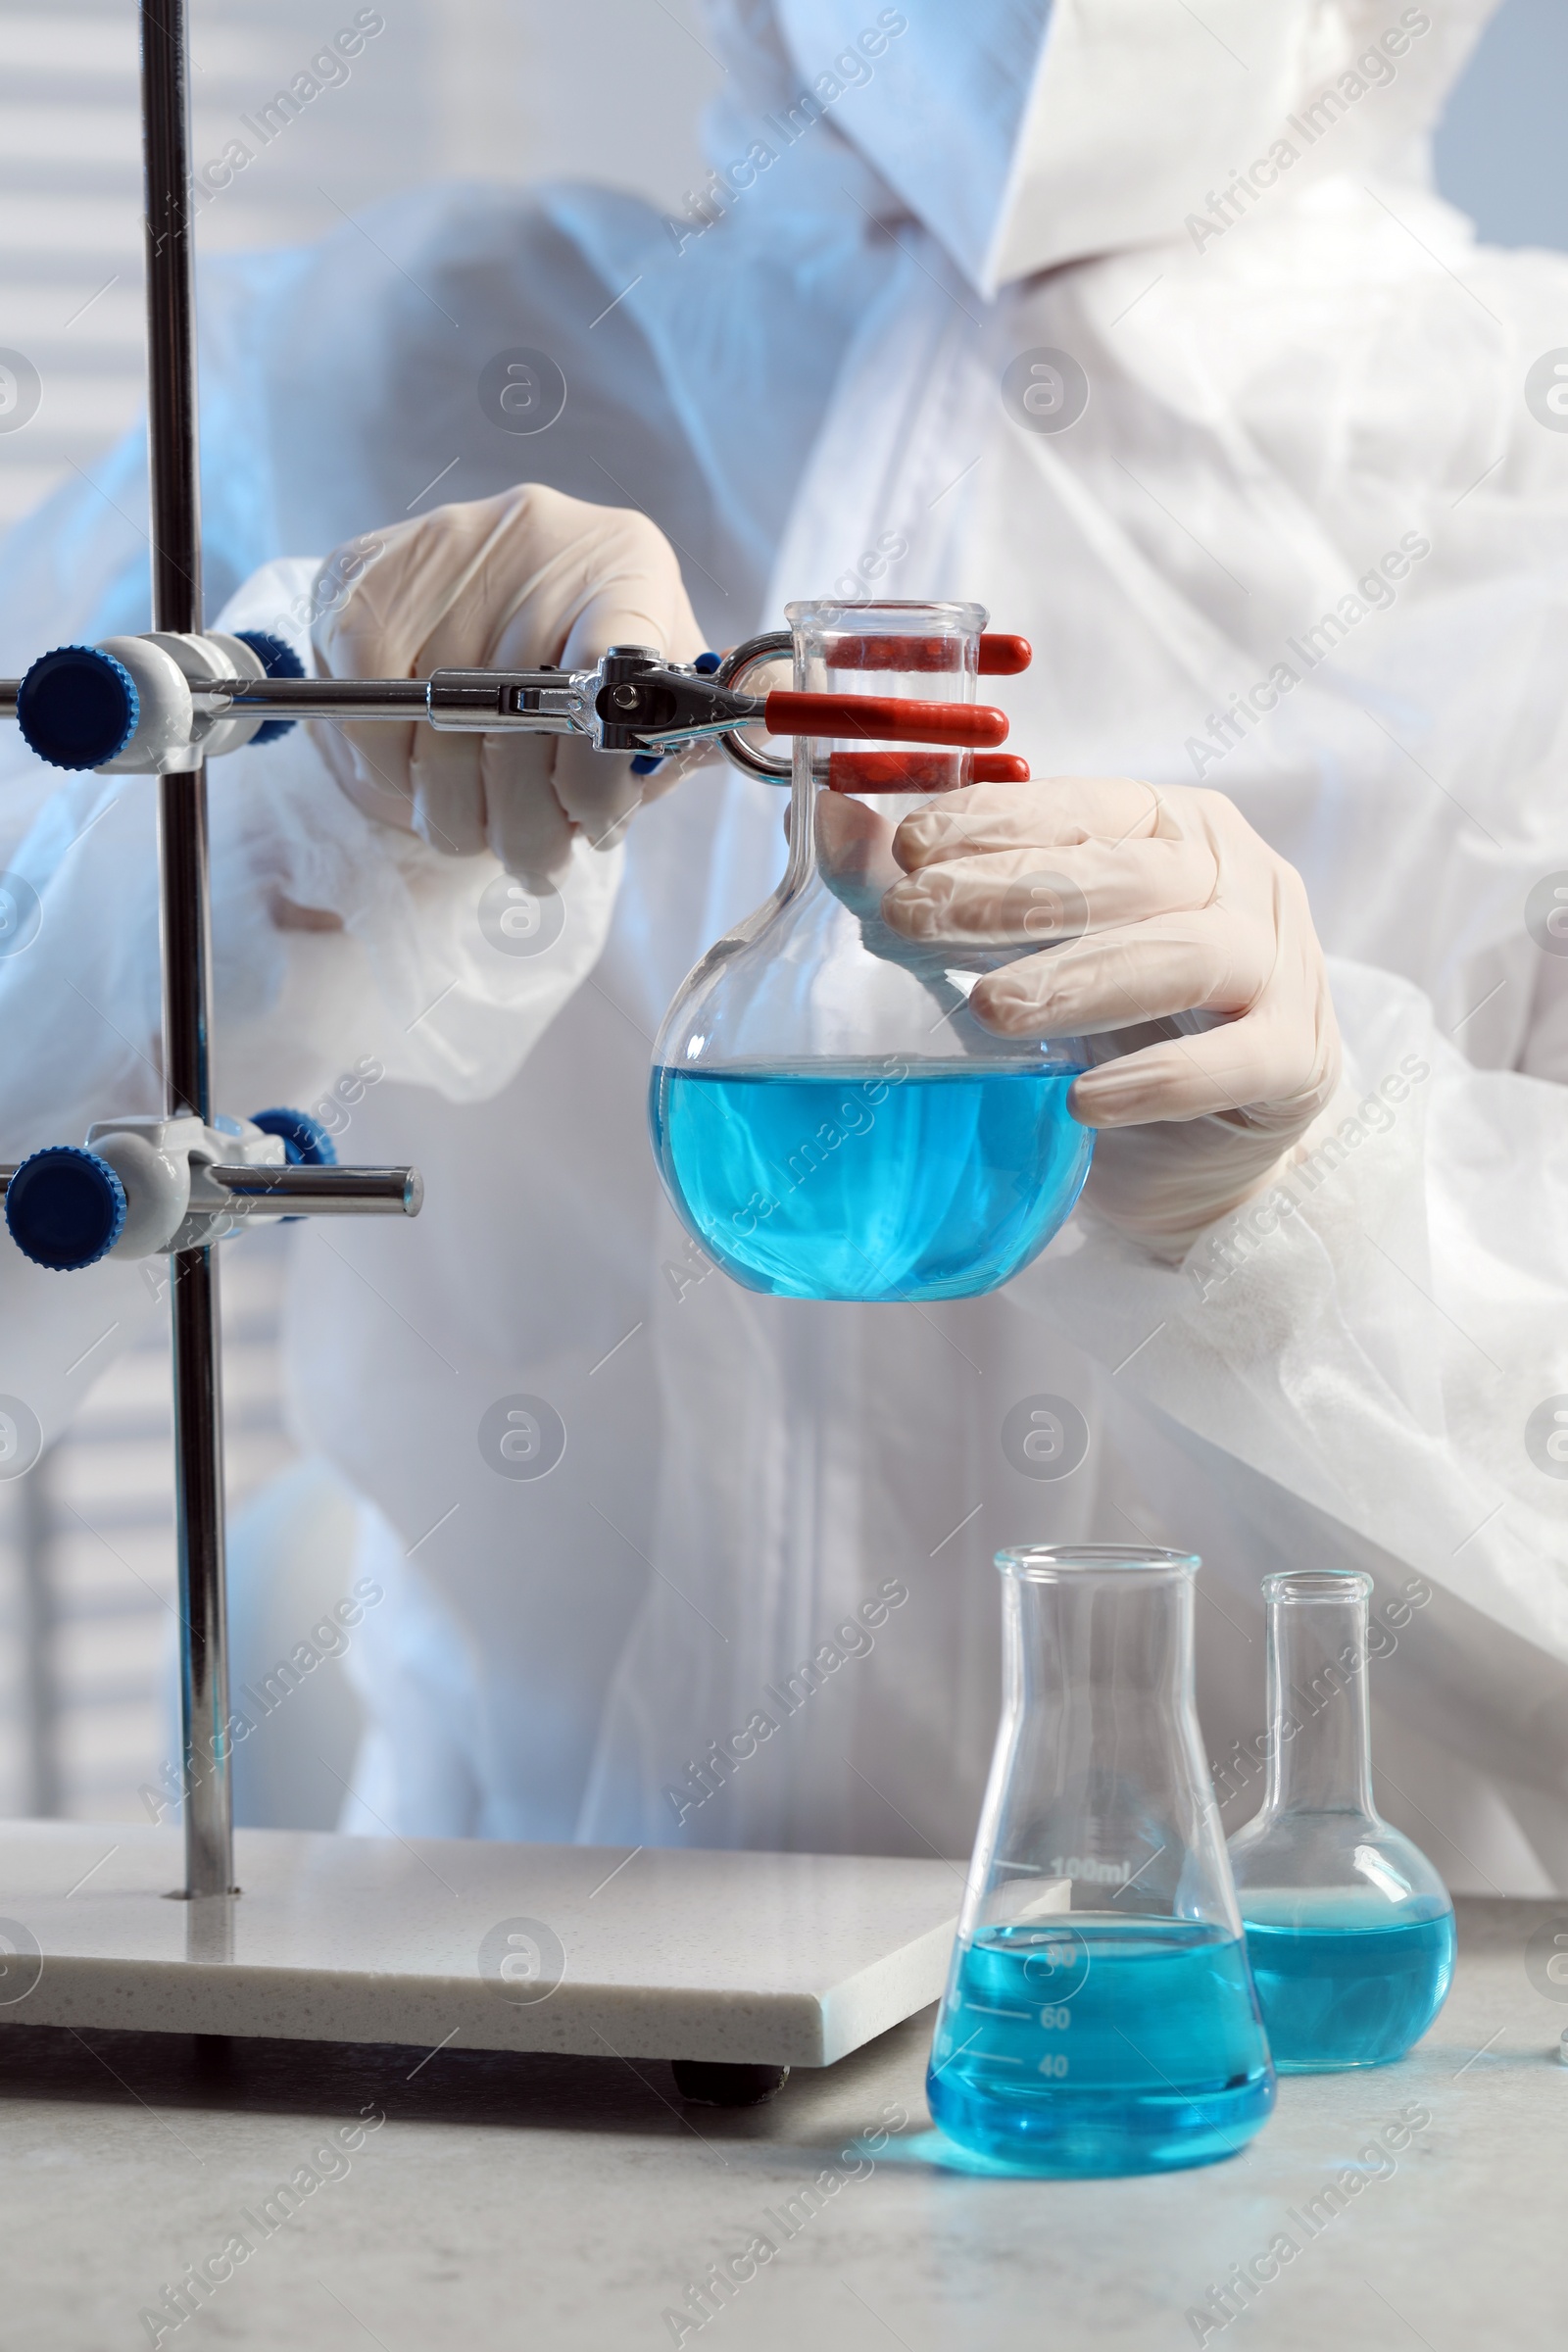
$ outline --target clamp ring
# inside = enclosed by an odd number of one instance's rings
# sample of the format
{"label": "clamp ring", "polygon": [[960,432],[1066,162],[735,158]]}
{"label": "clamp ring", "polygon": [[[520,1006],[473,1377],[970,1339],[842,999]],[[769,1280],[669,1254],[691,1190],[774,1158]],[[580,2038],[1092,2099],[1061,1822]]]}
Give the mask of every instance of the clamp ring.
{"label": "clamp ring", "polygon": [[[739,682],[750,669],[793,653],[793,633],[787,629],[754,636],[732,649],[714,673],[716,683],[723,688],[739,690]],[[730,730],[718,738],[720,748],[731,762],[749,774],[772,784],[790,781],[794,770],[791,759],[780,760],[758,752],[742,740],[738,730]]]}

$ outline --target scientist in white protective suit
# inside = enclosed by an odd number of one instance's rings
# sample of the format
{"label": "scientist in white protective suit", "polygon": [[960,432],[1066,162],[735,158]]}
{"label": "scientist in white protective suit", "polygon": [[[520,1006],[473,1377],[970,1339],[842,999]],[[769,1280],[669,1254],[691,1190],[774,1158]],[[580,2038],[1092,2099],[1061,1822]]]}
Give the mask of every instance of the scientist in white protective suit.
{"label": "scientist in white protective suit", "polygon": [[[1102,1132],[1085,1204],[1048,1254],[996,1297],[933,1306],[812,1304],[751,1295],[703,1265],[662,1197],[644,1128],[649,1041],[686,969],[780,874],[779,796],[714,763],[641,808],[628,764],[572,745],[305,729],[213,768],[220,1102],[244,1112],[380,1068],[344,1140],[356,1159],[416,1161],[429,1188],[420,1221],[296,1228],[287,1360],[293,1423],[360,1496],[360,1567],[387,1590],[352,1653],[369,1721],[347,1820],[407,1833],[961,1854],[971,1841],[999,1703],[995,1547],[1023,1540],[1170,1541],[1202,1552],[1199,1694],[1230,1828],[1261,1788],[1263,1574],[1354,1563],[1375,1576],[1374,1739],[1383,1801],[1460,1888],[1568,1889],[1568,962],[1540,910],[1568,872],[1562,660],[1568,592],[1568,441],[1541,362],[1568,343],[1568,261],[1485,251],[1429,186],[1427,135],[1490,0],[1210,0],[1201,17],[1152,1],[711,0],[729,81],[708,129],[713,174],[677,220],[593,188],[441,188],[395,201],[317,247],[214,268],[203,287],[209,612],[284,632],[334,673],[593,658],[612,640],[657,641],[680,659],[779,623],[787,595],[973,596],[1037,651],[1002,697],[1041,784],[978,789],[906,828],[889,917],[913,937],[1019,939],[1041,862],[1083,883],[1091,931],[986,983],[987,1017],[1017,1030],[1099,1033],[1074,1106]],[[145,779],[61,778],[8,745],[4,858],[43,899],[37,940],[0,965],[6,1157],[157,1099],[153,814]],[[147,621],[139,444],[18,533],[4,562],[4,663]],[[94,1336],[155,1310],[137,1267],[51,1276],[4,1252],[1,1385],[59,1429]],[[552,887],[533,955],[497,925],[508,874]],[[543,1399],[541,1449],[512,1462],[494,1435],[516,1397]],[[525,433],[496,386],[559,378],[565,403]],[[406,519],[435,476],[452,505]]]}

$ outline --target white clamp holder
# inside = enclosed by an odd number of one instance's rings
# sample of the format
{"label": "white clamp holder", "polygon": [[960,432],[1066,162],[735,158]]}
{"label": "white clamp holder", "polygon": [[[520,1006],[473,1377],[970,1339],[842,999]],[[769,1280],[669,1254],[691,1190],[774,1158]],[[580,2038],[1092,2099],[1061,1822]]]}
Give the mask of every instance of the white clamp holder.
{"label": "white clamp holder", "polygon": [[34,1263],[54,1271],[78,1271],[109,1255],[134,1259],[204,1249],[256,1220],[326,1214],[418,1214],[423,1183],[410,1167],[339,1167],[326,1133],[305,1113],[280,1109],[263,1111],[249,1122],[220,1116],[208,1125],[192,1114],[122,1116],[93,1124],[84,1146],[47,1146],[14,1167],[0,1168],[6,1222],[17,1247]]}
{"label": "white clamp holder", "polygon": [[121,753],[103,764],[105,773],[165,773],[192,771],[203,760],[238,749],[257,735],[268,714],[260,710],[227,717],[212,716],[193,702],[193,692],[227,674],[260,681],[268,674],[259,656],[238,637],[213,633],[202,635],[154,632],[137,636],[119,636],[103,640],[100,649],[128,671],[135,688],[138,710],[131,737]]}
{"label": "white clamp holder", "polygon": [[85,1148],[115,1172],[125,1194],[125,1213],[122,1230],[103,1254],[135,1259],[202,1247],[225,1239],[251,1220],[250,1202],[236,1202],[211,1172],[217,1164],[279,1168],[288,1164],[284,1141],[248,1121],[225,1120],[221,1131],[190,1115],[169,1117],[132,1115],[95,1123],[88,1131]]}
{"label": "white clamp holder", "polygon": [[191,773],[207,760],[255,741],[267,742],[287,729],[290,717],[234,699],[265,688],[276,677],[298,684],[303,667],[292,647],[266,631],[188,633],[154,631],[109,638],[97,646],[65,646],[40,657],[21,682],[0,682],[0,710],[18,717],[29,746],[52,765],[115,774]]}

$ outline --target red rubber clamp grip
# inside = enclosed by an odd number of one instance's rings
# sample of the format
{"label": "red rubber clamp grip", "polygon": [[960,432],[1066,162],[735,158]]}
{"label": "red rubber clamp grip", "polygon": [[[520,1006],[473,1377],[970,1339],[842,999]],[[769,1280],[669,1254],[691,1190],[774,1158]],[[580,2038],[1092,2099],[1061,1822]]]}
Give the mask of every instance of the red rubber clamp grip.
{"label": "red rubber clamp grip", "polygon": [[938,751],[910,752],[834,752],[829,757],[827,783],[831,791],[859,794],[932,794],[956,788],[961,783],[1029,781],[1029,761],[1016,755],[977,753],[970,758],[968,775],[960,779],[954,774],[955,756]]}
{"label": "red rubber clamp grip", "polygon": [[824,639],[821,658],[827,669],[925,672],[947,671],[959,676],[963,668],[963,639],[956,636],[839,635]]}
{"label": "red rubber clamp grip", "polygon": [[866,740],[938,744],[958,748],[993,748],[1004,742],[1009,728],[1006,714],[994,707],[865,696],[843,696],[776,690],[766,697],[762,723],[770,733],[782,736],[806,735],[830,740]]}
{"label": "red rubber clamp grip", "polygon": [[[921,637],[845,635],[826,639],[822,659],[829,669],[915,671],[960,670],[962,640],[950,636]],[[977,666],[980,675],[1014,675],[1028,668],[1033,656],[1030,642],[1020,635],[987,632],[979,637]]]}

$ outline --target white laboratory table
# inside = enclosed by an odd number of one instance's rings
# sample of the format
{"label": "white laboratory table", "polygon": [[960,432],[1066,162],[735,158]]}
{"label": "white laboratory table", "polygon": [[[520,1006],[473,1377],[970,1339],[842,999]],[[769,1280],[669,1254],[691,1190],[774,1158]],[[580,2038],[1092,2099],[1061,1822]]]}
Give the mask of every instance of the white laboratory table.
{"label": "white laboratory table", "polygon": [[[1397,2068],[1284,2082],[1276,2115],[1247,2155],[1227,2165],[1156,2179],[1059,2183],[969,2177],[930,2163],[922,2083],[932,2012],[912,2018],[825,2071],[797,2070],[772,2104],[737,2113],[682,2107],[662,2060],[191,2036],[55,2025],[0,2034],[0,2342],[37,2352],[117,2352],[140,2344],[383,2351],[629,2352],[680,2341],[738,2352],[948,2352],[949,2347],[1062,2352],[1090,2346],[1166,2352],[1200,2341],[1279,2352],[1559,2352],[1568,2339],[1568,2070],[1555,2055],[1568,2011],[1530,1941],[1556,1920],[1568,1937],[1568,1904],[1461,1901],[1458,1978],[1446,2009],[1422,2046]],[[163,2294],[207,2264],[227,2275],[177,2328]],[[1202,2303],[1241,2265],[1264,2273],[1241,2318]],[[700,2326],[687,2294],[715,2264],[742,2274]],[[1300,2245],[1288,2263],[1267,2251],[1283,2233]],[[240,2265],[223,2251],[236,2236],[254,2243]]]}

